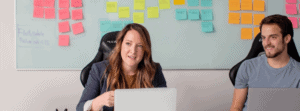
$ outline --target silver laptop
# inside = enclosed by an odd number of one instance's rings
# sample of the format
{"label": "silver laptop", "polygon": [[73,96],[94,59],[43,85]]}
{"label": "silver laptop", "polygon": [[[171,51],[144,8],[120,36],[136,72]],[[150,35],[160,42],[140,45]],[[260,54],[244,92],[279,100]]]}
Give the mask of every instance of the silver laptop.
{"label": "silver laptop", "polygon": [[114,110],[117,111],[176,111],[176,104],[177,90],[174,88],[143,88],[139,89],[116,89],[115,91],[114,106]]}
{"label": "silver laptop", "polygon": [[247,110],[250,111],[300,111],[300,89],[294,88],[249,88],[248,93],[248,105]]}

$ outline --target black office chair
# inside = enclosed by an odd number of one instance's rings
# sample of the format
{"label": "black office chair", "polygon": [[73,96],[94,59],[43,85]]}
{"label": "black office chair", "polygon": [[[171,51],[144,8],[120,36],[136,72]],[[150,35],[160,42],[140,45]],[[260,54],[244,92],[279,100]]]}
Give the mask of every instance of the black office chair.
{"label": "black office chair", "polygon": [[[235,83],[235,79],[237,74],[237,72],[242,62],[249,59],[254,58],[263,54],[264,54],[264,50],[262,45],[261,34],[260,32],[255,38],[252,44],[252,46],[249,53],[248,54],[244,59],[231,68],[229,73],[229,77],[234,87]],[[300,62],[300,58],[297,51],[295,44],[293,39],[291,39],[290,43],[288,45],[288,54],[294,59],[299,62]]]}
{"label": "black office chair", "polygon": [[116,39],[119,32],[120,31],[116,31],[114,32],[110,32],[104,35],[101,40],[100,42],[100,46],[98,50],[98,52],[94,59],[86,66],[85,66],[81,72],[80,79],[83,86],[85,87],[85,85],[87,82],[89,75],[89,73],[93,64],[97,62],[103,61],[103,60],[107,59],[111,51],[112,51],[116,44]]}

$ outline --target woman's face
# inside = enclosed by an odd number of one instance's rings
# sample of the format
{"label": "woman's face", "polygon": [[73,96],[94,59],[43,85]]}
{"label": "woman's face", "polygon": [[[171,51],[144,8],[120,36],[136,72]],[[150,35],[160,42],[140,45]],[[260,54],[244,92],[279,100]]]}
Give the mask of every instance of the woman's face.
{"label": "woman's face", "polygon": [[121,51],[122,63],[123,67],[132,68],[137,68],[138,64],[140,63],[143,58],[144,54],[143,46],[143,42],[142,42],[140,34],[135,30],[131,29],[133,30],[129,30],[124,37],[121,47]]}

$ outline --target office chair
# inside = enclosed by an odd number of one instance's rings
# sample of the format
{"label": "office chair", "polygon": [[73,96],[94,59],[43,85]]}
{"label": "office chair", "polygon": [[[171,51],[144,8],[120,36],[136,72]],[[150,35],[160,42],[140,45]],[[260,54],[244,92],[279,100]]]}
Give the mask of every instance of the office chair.
{"label": "office chair", "polygon": [[[232,67],[229,72],[229,77],[234,87],[235,83],[235,79],[237,74],[237,72],[242,62],[249,59],[254,58],[261,55],[265,54],[264,51],[262,44],[261,35],[261,33],[258,33],[253,42],[250,50],[247,56],[241,61]],[[293,38],[292,38],[289,44],[288,45],[288,52],[289,56],[290,56],[297,61],[300,62],[300,58],[297,51]]]}
{"label": "office chair", "polygon": [[89,76],[89,73],[93,64],[97,62],[103,61],[103,60],[107,59],[111,51],[112,51],[116,44],[116,41],[117,35],[119,31],[114,31],[116,32],[110,32],[104,35],[101,40],[100,42],[100,46],[98,50],[98,52],[94,59],[86,66],[85,66],[81,72],[80,79],[83,86],[84,88]]}

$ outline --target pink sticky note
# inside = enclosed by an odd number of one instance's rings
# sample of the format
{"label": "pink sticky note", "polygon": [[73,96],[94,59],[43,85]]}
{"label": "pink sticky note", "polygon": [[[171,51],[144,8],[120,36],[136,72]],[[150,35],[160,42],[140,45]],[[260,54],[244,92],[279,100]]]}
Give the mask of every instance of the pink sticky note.
{"label": "pink sticky note", "polygon": [[44,6],[47,7],[53,7],[54,9],[54,4],[55,0],[44,0]]}
{"label": "pink sticky note", "polygon": [[70,31],[69,22],[67,21],[63,21],[65,22],[61,22],[57,25],[59,25],[59,32],[66,32]]}
{"label": "pink sticky note", "polygon": [[59,35],[59,46],[69,46],[69,35]]}
{"label": "pink sticky note", "polygon": [[75,35],[81,33],[84,31],[83,28],[82,22],[77,22],[79,23],[72,24],[72,28],[74,36]]}
{"label": "pink sticky note", "polygon": [[44,16],[44,8],[42,7],[34,7],[33,17],[36,18],[43,18]]}
{"label": "pink sticky note", "polygon": [[286,4],[286,13],[289,14],[297,14],[297,11],[296,4]]}
{"label": "pink sticky note", "polygon": [[34,6],[41,6],[42,8],[44,0],[34,0]]}
{"label": "pink sticky note", "polygon": [[69,0],[59,0],[59,8],[69,8]]}
{"label": "pink sticky note", "polygon": [[82,7],[82,0],[71,0],[71,6],[74,7]]}
{"label": "pink sticky note", "polygon": [[59,18],[60,20],[64,19],[68,19],[70,16],[69,9],[67,8],[65,9],[60,9],[59,12]]}
{"label": "pink sticky note", "polygon": [[83,18],[82,13],[82,9],[74,9],[76,10],[72,10],[72,20],[81,20]]}
{"label": "pink sticky note", "polygon": [[54,19],[55,17],[55,8],[45,8],[45,19]]}
{"label": "pink sticky note", "polygon": [[297,3],[297,0],[286,0],[287,3]]}
{"label": "pink sticky note", "polygon": [[297,25],[298,21],[297,23],[297,18],[295,17],[288,17],[292,23],[293,24],[293,28],[298,28],[298,23]]}

